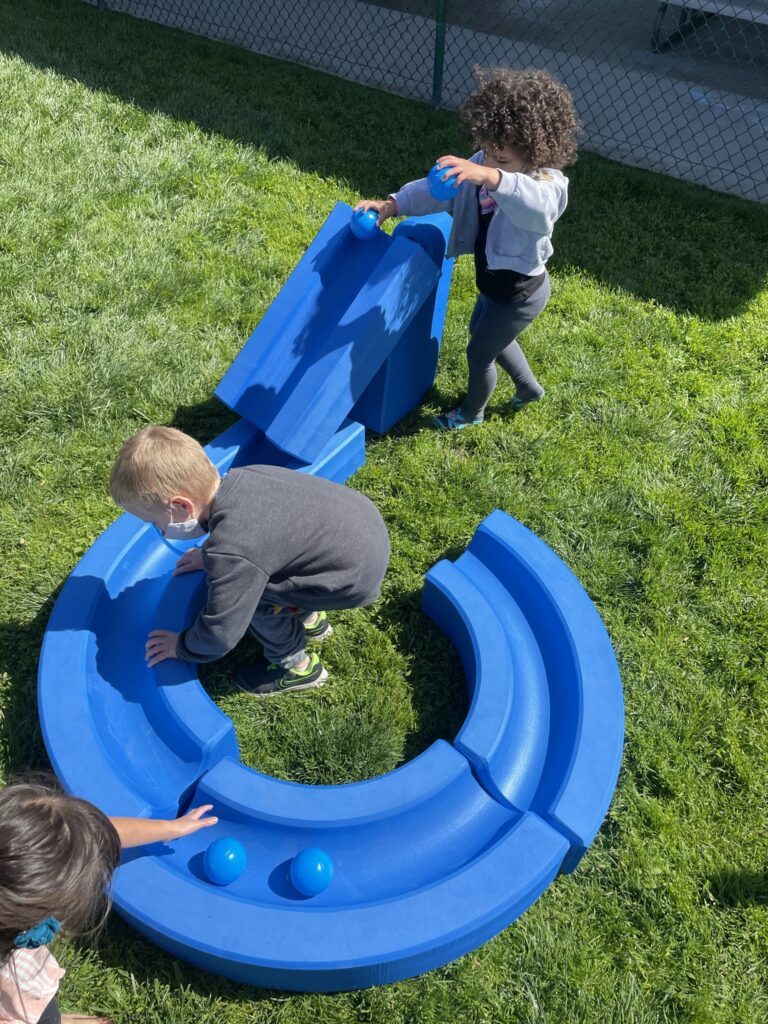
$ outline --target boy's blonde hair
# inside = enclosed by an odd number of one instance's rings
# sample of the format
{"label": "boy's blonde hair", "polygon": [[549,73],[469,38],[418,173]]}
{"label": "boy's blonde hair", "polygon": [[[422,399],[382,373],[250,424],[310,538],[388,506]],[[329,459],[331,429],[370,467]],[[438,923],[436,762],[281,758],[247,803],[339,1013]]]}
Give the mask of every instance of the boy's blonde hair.
{"label": "boy's blonde hair", "polygon": [[172,497],[179,495],[205,502],[210,499],[219,480],[218,472],[197,441],[177,429],[160,426],[147,426],[123,443],[112,470],[109,486],[112,498],[119,506],[136,505],[149,511],[167,508]]}

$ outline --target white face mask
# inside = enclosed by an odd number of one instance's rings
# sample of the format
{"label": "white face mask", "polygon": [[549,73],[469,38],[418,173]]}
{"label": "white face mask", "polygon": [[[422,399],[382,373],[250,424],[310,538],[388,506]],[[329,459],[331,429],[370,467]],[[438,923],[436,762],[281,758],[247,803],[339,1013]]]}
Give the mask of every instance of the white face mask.
{"label": "white face mask", "polygon": [[171,520],[166,528],[162,532],[164,537],[169,540],[173,540],[182,541],[195,539],[204,536],[207,532],[194,517],[186,521],[178,523],[173,523],[173,508],[170,509]]}

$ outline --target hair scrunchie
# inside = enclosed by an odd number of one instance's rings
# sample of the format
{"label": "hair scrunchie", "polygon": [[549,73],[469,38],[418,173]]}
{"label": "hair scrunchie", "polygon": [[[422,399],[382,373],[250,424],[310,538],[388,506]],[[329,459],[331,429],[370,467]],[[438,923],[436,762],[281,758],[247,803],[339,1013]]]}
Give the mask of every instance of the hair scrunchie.
{"label": "hair scrunchie", "polygon": [[61,924],[55,917],[51,916],[16,936],[13,944],[18,948],[35,949],[50,943],[61,930]]}

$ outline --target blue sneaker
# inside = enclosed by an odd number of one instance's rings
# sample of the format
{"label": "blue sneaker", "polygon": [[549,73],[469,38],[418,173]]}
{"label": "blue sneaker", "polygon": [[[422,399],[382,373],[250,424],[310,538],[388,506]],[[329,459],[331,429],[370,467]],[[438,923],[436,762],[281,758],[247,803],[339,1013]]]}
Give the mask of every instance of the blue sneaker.
{"label": "blue sneaker", "polygon": [[460,407],[449,412],[432,417],[432,422],[437,428],[445,430],[459,430],[469,426],[474,426],[481,425],[484,421],[483,417],[470,420],[466,419]]}

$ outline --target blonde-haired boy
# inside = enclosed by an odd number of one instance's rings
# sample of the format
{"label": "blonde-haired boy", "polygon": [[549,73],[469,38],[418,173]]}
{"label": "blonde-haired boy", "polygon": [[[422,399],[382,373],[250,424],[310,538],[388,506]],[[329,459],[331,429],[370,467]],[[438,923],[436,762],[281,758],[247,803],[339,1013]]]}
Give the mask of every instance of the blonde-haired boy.
{"label": "blonde-haired boy", "polygon": [[303,473],[263,464],[233,469],[222,479],[196,440],[173,428],[150,425],[129,439],[121,448],[111,474],[109,491],[117,504],[144,521],[152,523],[167,539],[191,539],[209,533],[202,547],[191,548],[178,561],[175,574],[204,569],[208,577],[208,602],[193,625],[179,633],[163,629],[152,630],[146,645],[146,658],[150,668],[168,658],[199,662],[213,661],[228,653],[248,630],[262,642],[268,667],[250,665],[240,669],[235,677],[242,690],[261,696],[322,686],[328,674],[316,654],[305,651],[307,640],[321,640],[332,633],[326,610],[365,606],[377,599],[389,557],[389,540],[385,524],[371,501],[352,489]]}

